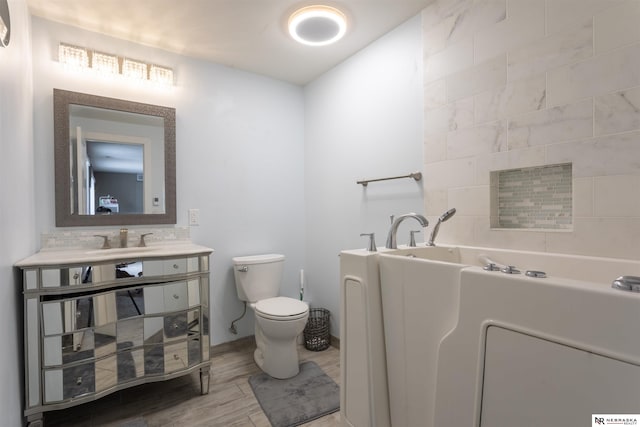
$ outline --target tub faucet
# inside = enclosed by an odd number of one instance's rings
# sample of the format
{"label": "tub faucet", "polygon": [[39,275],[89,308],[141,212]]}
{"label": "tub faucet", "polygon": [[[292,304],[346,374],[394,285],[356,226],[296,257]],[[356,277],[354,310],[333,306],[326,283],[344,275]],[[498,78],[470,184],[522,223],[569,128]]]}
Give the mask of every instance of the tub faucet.
{"label": "tub faucet", "polygon": [[388,235],[386,244],[386,248],[391,249],[397,249],[397,239],[396,241],[397,230],[400,224],[404,219],[409,218],[414,218],[420,223],[422,227],[428,227],[428,221],[423,215],[415,213],[409,213],[407,214],[401,215],[394,219],[390,228]]}

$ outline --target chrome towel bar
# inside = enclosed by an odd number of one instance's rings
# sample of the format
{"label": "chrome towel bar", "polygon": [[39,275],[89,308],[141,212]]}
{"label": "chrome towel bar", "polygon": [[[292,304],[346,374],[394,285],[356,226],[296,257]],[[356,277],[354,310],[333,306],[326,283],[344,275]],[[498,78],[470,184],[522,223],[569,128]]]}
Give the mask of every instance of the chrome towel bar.
{"label": "chrome towel bar", "polygon": [[383,181],[388,180],[392,180],[406,178],[412,178],[416,181],[420,181],[422,178],[422,173],[420,172],[415,172],[407,175],[390,177],[384,178],[373,179],[357,181],[357,184],[361,184],[365,187],[367,186],[369,182]]}

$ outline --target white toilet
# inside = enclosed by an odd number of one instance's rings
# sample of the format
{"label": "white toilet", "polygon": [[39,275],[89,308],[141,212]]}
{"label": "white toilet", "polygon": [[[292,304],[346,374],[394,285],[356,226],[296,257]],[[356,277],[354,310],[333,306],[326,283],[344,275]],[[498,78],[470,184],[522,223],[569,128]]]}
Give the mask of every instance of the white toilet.
{"label": "white toilet", "polygon": [[302,301],[292,298],[278,296],[285,256],[278,254],[268,254],[233,258],[235,282],[239,299],[248,302],[255,315],[255,336],[257,348],[254,353],[254,360],[261,369],[269,375],[275,378],[283,379],[292,377],[298,374],[299,370],[297,346],[297,337],[304,329],[309,313],[308,305]]}

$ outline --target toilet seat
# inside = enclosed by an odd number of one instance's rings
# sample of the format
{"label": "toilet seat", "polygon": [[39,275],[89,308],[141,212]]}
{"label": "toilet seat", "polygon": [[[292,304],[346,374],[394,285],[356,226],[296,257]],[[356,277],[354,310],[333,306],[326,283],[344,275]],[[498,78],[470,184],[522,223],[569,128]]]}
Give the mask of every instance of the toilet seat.
{"label": "toilet seat", "polygon": [[297,299],[285,297],[275,297],[258,301],[254,307],[256,315],[266,319],[281,321],[290,321],[299,319],[307,316],[309,308],[307,304]]}

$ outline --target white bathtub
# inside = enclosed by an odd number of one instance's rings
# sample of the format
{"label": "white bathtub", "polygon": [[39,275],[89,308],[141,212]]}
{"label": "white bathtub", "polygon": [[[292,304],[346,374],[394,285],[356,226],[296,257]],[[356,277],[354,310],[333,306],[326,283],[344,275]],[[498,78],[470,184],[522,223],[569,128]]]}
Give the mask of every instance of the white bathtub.
{"label": "white bathtub", "polygon": [[[640,275],[640,263],[633,261],[468,247],[422,247],[386,252],[378,256],[391,422],[392,426],[523,427],[543,425],[565,427],[588,425],[593,413],[640,413],[640,294],[611,289],[611,281],[622,275]],[[547,279],[485,271],[479,266],[489,259],[499,264],[513,265],[522,270],[546,271]]]}

